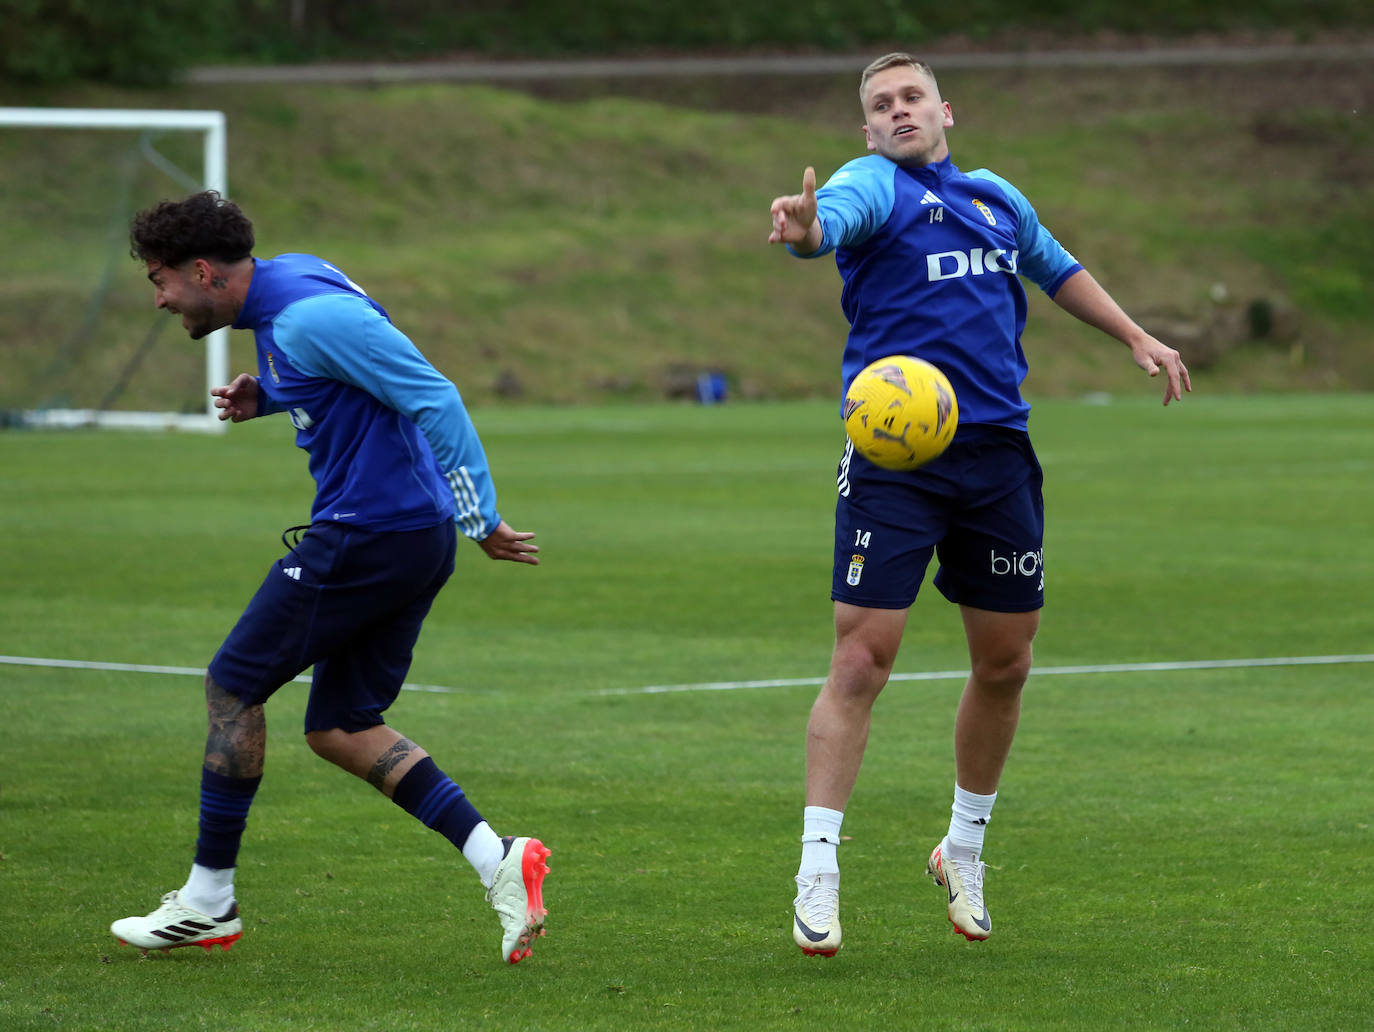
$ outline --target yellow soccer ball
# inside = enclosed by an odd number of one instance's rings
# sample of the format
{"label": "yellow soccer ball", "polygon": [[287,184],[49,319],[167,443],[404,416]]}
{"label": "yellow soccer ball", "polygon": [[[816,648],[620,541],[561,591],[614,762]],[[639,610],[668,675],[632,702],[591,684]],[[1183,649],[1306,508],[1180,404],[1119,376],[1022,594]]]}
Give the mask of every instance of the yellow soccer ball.
{"label": "yellow soccer ball", "polygon": [[854,379],[846,393],[842,412],[845,429],[856,450],[875,465],[892,470],[913,470],[942,454],[954,435],[958,421],[958,402],[948,379],[937,367],[916,357],[901,355],[881,359],[864,368]]}

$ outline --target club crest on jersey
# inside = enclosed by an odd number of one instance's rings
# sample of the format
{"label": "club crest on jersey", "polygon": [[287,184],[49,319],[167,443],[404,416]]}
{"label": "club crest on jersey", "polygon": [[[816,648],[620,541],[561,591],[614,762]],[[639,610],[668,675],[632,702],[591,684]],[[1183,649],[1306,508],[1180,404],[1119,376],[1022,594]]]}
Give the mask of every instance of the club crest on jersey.
{"label": "club crest on jersey", "polygon": [[983,216],[990,225],[995,226],[997,223],[996,217],[988,206],[981,199],[973,199],[972,204]]}
{"label": "club crest on jersey", "polygon": [[852,554],[851,559],[846,578],[846,583],[851,586],[856,586],[860,583],[865,557],[860,554]]}
{"label": "club crest on jersey", "polygon": [[274,355],[270,351],[266,353],[267,362],[270,374],[274,383],[280,383],[280,378],[275,368]]}

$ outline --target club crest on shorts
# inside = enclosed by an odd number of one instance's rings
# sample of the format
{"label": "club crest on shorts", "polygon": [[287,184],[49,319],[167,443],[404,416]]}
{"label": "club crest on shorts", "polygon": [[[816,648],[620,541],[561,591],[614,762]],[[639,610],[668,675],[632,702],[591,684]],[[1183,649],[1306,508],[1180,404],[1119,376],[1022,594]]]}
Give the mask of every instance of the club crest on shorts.
{"label": "club crest on shorts", "polygon": [[860,582],[863,570],[863,565],[865,561],[865,557],[860,554],[852,554],[851,559],[846,578],[846,583],[851,586],[857,586]]}

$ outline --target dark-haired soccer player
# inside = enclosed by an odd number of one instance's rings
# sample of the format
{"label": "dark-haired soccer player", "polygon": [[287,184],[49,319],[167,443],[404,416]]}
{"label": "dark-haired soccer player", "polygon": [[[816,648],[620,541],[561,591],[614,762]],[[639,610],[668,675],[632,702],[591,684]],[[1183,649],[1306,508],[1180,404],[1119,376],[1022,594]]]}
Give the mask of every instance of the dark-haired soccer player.
{"label": "dark-haired soccer player", "polygon": [[192,339],[229,325],[255,333],[259,371],[212,390],[221,418],[237,422],[277,412],[288,414],[317,485],[310,523],[276,562],[208,667],[205,685],[209,724],[201,782],[199,836],[189,878],[149,915],[115,921],[110,930],[122,941],[141,948],[229,945],[242,935],[233,878],[247,815],[264,770],[265,703],[279,687],[314,665],[305,718],[306,741],[317,754],[367,782],[454,844],[474,867],[503,926],[502,957],[512,964],[529,955],[531,938],[544,932],[542,889],[549,850],[535,837],[500,838],[425,750],[384,723],[383,714],[399,695],[425,615],[454,568],[458,528],[493,559],[538,564],[533,532],[516,532],[500,517],[484,451],[456,387],[433,367],[367,294],[332,264],[307,254],[284,254],[270,260],[253,258],[253,225],[236,205],[209,191],[141,211],[131,223],[131,253],[145,263],[157,306],[179,316]]}
{"label": "dark-haired soccer player", "polygon": [[843,283],[842,306],[851,327],[842,363],[844,388],[866,364],[889,355],[912,354],[941,367],[954,387],[961,415],[957,434],[945,454],[915,472],[891,472],[873,466],[847,446],[839,465],[832,594],[836,636],[830,671],[810,714],[807,736],[806,802],[793,930],[795,943],[807,954],[831,956],[840,948],[838,848],[842,818],[861,765],[874,703],[891,673],[908,614],[932,556],[939,558],[935,587],[960,609],[972,664],[954,726],[955,788],[949,831],[930,855],[926,871],[947,890],[949,919],[968,940],[987,939],[992,926],[984,899],[983,836],[1015,731],[1043,599],[1041,470],[1027,435],[1028,406],[1019,392],[1028,367],[1020,342],[1027,300],[1017,275],[1026,276],[1066,311],[1129,346],[1134,362],[1152,376],[1165,372],[1164,405],[1192,388],[1179,354],[1141,329],[1039,222],[1033,207],[1010,182],[984,169],[965,173],[951,163],[946,137],[954,117],[927,65],[899,52],[875,60],[861,74],[860,93],[868,155],[848,162],[817,192],[812,168],[804,170],[802,192],[773,200],[771,240],[806,258],[834,252]]}

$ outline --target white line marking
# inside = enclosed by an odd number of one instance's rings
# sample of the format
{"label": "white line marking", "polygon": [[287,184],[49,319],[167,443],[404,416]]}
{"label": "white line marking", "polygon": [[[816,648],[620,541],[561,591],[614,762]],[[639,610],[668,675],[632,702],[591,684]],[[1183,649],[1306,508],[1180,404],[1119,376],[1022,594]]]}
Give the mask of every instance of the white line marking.
{"label": "white line marking", "polygon": [[[1128,673],[1374,663],[1374,654],[1340,655],[1152,662],[1032,667],[1031,676]],[[824,683],[824,677],[811,677],[646,686],[637,688],[605,688],[590,694],[600,696],[620,696],[715,691],[730,691],[754,688],[818,686]],[[0,664],[202,677],[206,672],[203,668],[99,662],[0,655]],[[968,678],[967,669],[892,674],[888,681],[930,681]],[[444,694],[457,693],[482,694],[480,690],[431,685],[404,683],[401,690]],[[298,683],[310,683],[310,677],[302,675],[293,680]]]}
{"label": "white line marking", "polygon": [[[1061,675],[1160,672],[1191,670],[1374,663],[1374,654],[1343,655],[1209,660],[1039,667],[1032,667],[1031,675]],[[825,678],[808,678],[760,680],[648,686],[635,689],[602,689],[598,695],[626,695],[708,691],[728,691],[752,688],[814,686],[823,685]],[[968,670],[949,670],[891,674],[889,681],[924,681],[968,678]]]}
{"label": "white line marking", "polygon": [[[162,674],[203,677],[207,671],[203,668],[150,665],[24,657],[0,655],[0,664],[54,668],[94,670],[148,674]],[[401,690],[434,693],[464,693],[472,690],[441,686],[404,683]],[[292,679],[294,683],[310,683],[311,677],[304,675]]]}

